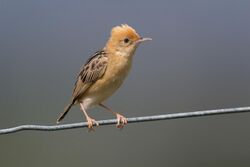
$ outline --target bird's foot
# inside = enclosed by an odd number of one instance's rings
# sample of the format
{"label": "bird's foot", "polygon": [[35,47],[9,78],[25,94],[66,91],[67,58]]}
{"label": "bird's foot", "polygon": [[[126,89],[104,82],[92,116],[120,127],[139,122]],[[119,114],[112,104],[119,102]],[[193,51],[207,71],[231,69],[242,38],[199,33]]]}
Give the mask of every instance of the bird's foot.
{"label": "bird's foot", "polygon": [[124,126],[125,125],[127,124],[127,118],[122,115],[118,113],[116,113],[117,120],[117,124],[116,127],[122,129]]}
{"label": "bird's foot", "polygon": [[88,130],[89,132],[94,131],[96,130],[93,128],[94,125],[99,126],[99,124],[96,120],[91,118],[92,117],[87,117],[86,120],[87,118]]}

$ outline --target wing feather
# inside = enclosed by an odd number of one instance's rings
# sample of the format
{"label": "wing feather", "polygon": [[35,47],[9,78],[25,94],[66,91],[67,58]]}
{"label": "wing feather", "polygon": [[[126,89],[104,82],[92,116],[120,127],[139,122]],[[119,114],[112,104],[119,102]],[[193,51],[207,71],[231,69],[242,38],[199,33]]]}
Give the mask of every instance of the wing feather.
{"label": "wing feather", "polygon": [[99,79],[102,77],[106,70],[108,62],[108,58],[105,51],[102,50],[97,52],[90,58],[88,60],[85,65],[81,69],[76,81],[73,93],[73,103],[79,99],[89,87]]}

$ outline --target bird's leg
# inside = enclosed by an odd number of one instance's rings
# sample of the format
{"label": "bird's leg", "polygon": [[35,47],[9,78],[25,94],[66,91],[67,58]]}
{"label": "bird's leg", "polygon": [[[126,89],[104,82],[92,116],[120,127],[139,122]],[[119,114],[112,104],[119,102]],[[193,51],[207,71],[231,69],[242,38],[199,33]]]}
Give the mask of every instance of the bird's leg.
{"label": "bird's leg", "polygon": [[86,118],[88,126],[89,131],[94,131],[93,125],[96,124],[94,125],[99,126],[99,123],[94,119],[88,116],[88,115],[82,103],[80,103],[81,109],[83,112]]}
{"label": "bird's leg", "polygon": [[101,103],[99,105],[108,111],[115,115],[116,115],[117,119],[117,123],[116,127],[122,129],[123,128],[126,123],[127,125],[127,118],[120,114],[111,110],[110,108],[105,105]]}

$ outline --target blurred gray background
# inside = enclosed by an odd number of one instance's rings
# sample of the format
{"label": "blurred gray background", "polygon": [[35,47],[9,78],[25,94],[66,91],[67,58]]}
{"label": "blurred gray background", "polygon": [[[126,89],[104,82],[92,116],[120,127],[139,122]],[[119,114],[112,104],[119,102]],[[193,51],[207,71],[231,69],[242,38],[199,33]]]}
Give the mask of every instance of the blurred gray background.
{"label": "blurred gray background", "polygon": [[[69,101],[76,76],[81,66],[91,54],[104,46],[112,27],[124,23],[131,25],[143,36],[153,38],[153,41],[144,44],[139,47],[135,56],[133,68],[125,83],[119,91],[106,102],[112,108],[128,117],[192,111],[200,110],[246,106],[250,106],[250,9],[250,1],[244,0],[203,0],[127,1],[97,1],[21,0],[0,0],[0,107],[0,129],[25,124],[33,124],[54,125],[58,116]],[[121,131],[112,126],[99,127],[95,133],[88,133],[86,129],[80,129],[52,132],[25,131],[13,134],[0,136],[0,160],[1,166],[34,166],[38,167],[51,166],[120,166],[124,167],[133,166],[170,166],[174,167],[191,166],[215,167],[224,166],[230,167],[237,166],[250,166],[250,114],[226,115],[132,124]],[[70,123],[86,121],[78,106],[73,108],[66,118],[63,123]],[[98,106],[89,112],[96,120],[115,118]]]}

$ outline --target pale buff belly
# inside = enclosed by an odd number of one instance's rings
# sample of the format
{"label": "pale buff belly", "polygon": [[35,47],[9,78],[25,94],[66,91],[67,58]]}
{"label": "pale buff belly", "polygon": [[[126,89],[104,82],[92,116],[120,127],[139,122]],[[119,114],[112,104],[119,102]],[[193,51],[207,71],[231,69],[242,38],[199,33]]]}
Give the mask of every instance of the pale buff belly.
{"label": "pale buff belly", "polygon": [[84,105],[85,109],[87,109],[93,106],[94,105],[101,103],[107,99],[109,97],[121,86],[127,75],[130,69],[130,64],[126,64],[129,66],[117,66],[119,67],[114,66],[113,68],[108,68],[103,77],[97,81],[88,89],[84,95],[81,100]]}

